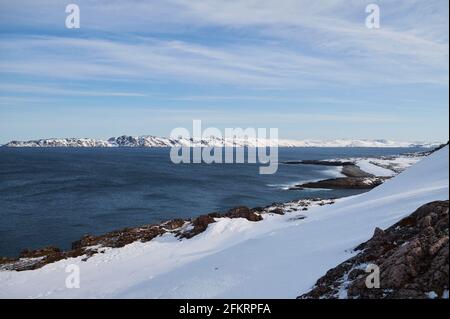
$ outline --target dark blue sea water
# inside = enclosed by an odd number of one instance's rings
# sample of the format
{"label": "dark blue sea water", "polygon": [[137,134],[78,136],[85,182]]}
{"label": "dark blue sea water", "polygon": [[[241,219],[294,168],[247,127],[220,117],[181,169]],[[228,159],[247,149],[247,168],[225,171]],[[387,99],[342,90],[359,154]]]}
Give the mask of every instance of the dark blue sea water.
{"label": "dark blue sea water", "polygon": [[[0,256],[15,256],[24,248],[39,248],[50,244],[65,248],[85,234],[99,234],[125,227],[151,223],[174,218],[186,218],[214,211],[223,211],[239,205],[262,206],[277,202],[309,197],[340,197],[358,193],[350,190],[341,191],[321,190],[289,191],[282,187],[305,181],[331,177],[330,168],[319,166],[297,165],[280,165],[276,175],[260,175],[256,164],[173,164],[169,157],[169,149],[111,148],[105,149],[67,148],[0,148]],[[279,150],[279,160],[322,159],[361,156],[375,156],[417,151],[422,149],[342,148],[291,148]]]}

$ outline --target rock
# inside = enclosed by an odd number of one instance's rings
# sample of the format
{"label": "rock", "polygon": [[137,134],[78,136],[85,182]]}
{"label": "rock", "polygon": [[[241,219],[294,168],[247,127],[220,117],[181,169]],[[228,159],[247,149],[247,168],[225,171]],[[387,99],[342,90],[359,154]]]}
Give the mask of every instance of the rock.
{"label": "rock", "polygon": [[294,164],[313,165],[333,166],[341,166],[350,165],[354,165],[354,163],[349,161],[341,162],[343,161],[335,161],[317,160],[302,160],[298,161],[286,161],[282,163],[285,164]]}
{"label": "rock", "polygon": [[185,220],[181,219],[173,219],[175,220],[171,220],[160,225],[166,229],[170,230],[174,230],[182,227],[186,222]]}
{"label": "rock", "polygon": [[335,189],[371,189],[382,184],[386,178],[379,177],[375,177],[371,178],[367,177],[343,177],[341,178],[328,179],[315,182],[310,182],[298,185],[290,189],[314,188]]}
{"label": "rock", "polygon": [[425,227],[430,227],[432,222],[432,217],[430,216],[426,216],[421,220],[421,224],[420,227],[427,228]]}
{"label": "rock", "polygon": [[448,245],[449,239],[449,238],[450,237],[446,236],[439,239],[439,240],[432,245],[431,246],[428,251],[428,254],[432,256],[436,255],[436,254],[440,249],[446,245]]}
{"label": "rock", "polygon": [[355,269],[351,270],[348,276],[348,280],[355,280],[363,276],[366,277],[367,275],[367,273],[362,269]]}
{"label": "rock", "polygon": [[244,218],[250,221],[251,221],[255,222],[264,219],[258,214],[249,209],[248,207],[243,206],[241,207],[237,207],[232,209],[227,212],[229,213],[224,214],[224,217],[233,218]]}
{"label": "rock", "polygon": [[366,172],[360,169],[360,167],[354,164],[347,164],[343,166],[341,173],[347,177],[358,177],[356,178],[365,177],[375,177],[374,175]]}
{"label": "rock", "polygon": [[[330,270],[319,280],[311,291],[299,297],[303,299],[314,298],[337,298],[337,292],[342,288],[342,278],[347,275],[347,298],[371,299],[380,298],[428,298],[427,292],[434,291],[438,298],[442,298],[444,291],[449,290],[449,217],[448,213],[449,201],[437,201],[422,206],[409,216],[385,230],[375,229],[373,237],[368,241],[358,246],[356,250],[360,251],[357,255]],[[367,275],[359,268],[370,263],[377,265],[380,270],[380,289],[370,289],[366,287],[365,282]]]}
{"label": "rock", "polygon": [[72,243],[72,245],[71,245],[74,250],[82,247],[91,246],[97,244],[97,243],[99,239],[98,237],[95,237],[91,235],[84,235],[81,239]]}
{"label": "rock", "polygon": [[385,232],[381,229],[377,227],[376,228],[374,232],[373,238],[382,238],[385,234]]}
{"label": "rock", "polygon": [[189,239],[203,232],[207,229],[208,225],[215,222],[215,220],[213,216],[209,215],[203,215],[196,218],[192,221],[192,229],[186,232],[180,234],[181,237]]}
{"label": "rock", "polygon": [[284,213],[283,209],[279,208],[275,208],[269,211],[269,212],[274,214],[283,215],[284,215]]}
{"label": "rock", "polygon": [[17,261],[17,258],[1,257],[0,258],[0,265],[5,264],[11,263]]}
{"label": "rock", "polygon": [[256,207],[252,209],[252,212],[260,213],[264,211],[265,209],[262,207]]}
{"label": "rock", "polygon": [[412,227],[416,225],[416,219],[410,216],[401,220],[398,224],[401,227]]}
{"label": "rock", "polygon": [[196,218],[192,223],[192,224],[194,227],[195,228],[199,228],[206,229],[206,228],[210,223],[214,223],[215,221],[214,217],[210,215],[204,215]]}
{"label": "rock", "polygon": [[59,248],[52,246],[51,246],[44,248],[35,250],[31,250],[25,249],[20,253],[20,258],[36,258],[60,253],[61,252]]}

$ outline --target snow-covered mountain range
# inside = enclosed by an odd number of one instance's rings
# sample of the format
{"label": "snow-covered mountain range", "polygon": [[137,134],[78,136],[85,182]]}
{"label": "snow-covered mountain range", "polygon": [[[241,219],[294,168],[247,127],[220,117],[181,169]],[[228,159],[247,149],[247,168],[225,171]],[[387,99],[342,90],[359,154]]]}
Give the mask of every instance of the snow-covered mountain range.
{"label": "snow-covered mountain range", "polygon": [[[57,138],[41,139],[25,141],[12,141],[2,146],[11,147],[174,147],[172,146],[210,147],[217,146],[230,147],[234,146],[239,147],[245,146],[249,147],[266,146],[276,146],[272,140],[251,138],[247,139],[241,138],[231,139],[211,137],[201,139],[171,138],[151,136],[128,136],[124,135],[119,137],[113,137],[106,140],[87,138]],[[321,140],[293,140],[281,139],[277,141],[279,147],[424,147],[428,148],[435,147],[441,144],[440,142],[401,142],[381,139],[377,140],[351,139]]]}

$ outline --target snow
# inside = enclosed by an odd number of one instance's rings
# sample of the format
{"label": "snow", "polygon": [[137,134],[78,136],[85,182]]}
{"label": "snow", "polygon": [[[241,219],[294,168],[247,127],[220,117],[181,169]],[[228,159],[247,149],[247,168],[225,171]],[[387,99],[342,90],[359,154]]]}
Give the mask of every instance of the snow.
{"label": "snow", "polygon": [[[292,182],[280,184],[267,184],[266,186],[284,190],[288,190],[299,185],[307,183],[316,182],[317,182],[324,179],[339,178],[345,177],[345,176],[342,172],[342,166],[334,166],[326,169],[322,169],[320,172],[324,175],[322,178],[312,179],[307,179],[297,180]],[[321,189],[319,189],[309,189],[309,191],[317,191]]]}
{"label": "snow", "polygon": [[351,282],[348,277],[350,273],[354,270],[358,269],[362,270],[366,270],[367,266],[367,264],[358,264],[360,265],[353,266],[351,269],[344,273],[343,277],[341,279],[339,288],[337,294],[334,295],[335,298],[342,299],[347,299],[348,297],[348,288],[351,283]]}
{"label": "snow", "polygon": [[390,167],[396,172],[400,172],[421,160],[422,157],[418,156],[404,155],[394,157],[378,158],[371,159],[372,163],[378,166],[385,167]]}
{"label": "snow", "polygon": [[194,140],[183,138],[174,139],[162,137],[158,137],[146,135],[142,136],[125,136],[113,137],[106,140],[98,140],[90,138],[58,138],[42,139],[26,141],[12,141],[6,144],[7,147],[168,147],[177,146],[200,147],[241,147],[245,146],[250,147],[267,147],[271,146],[286,147],[423,147],[427,148],[436,147],[442,143],[437,142],[403,142],[384,140],[352,140],[348,139],[326,140],[293,140],[281,139],[277,141],[260,138],[261,139],[252,138],[246,139],[242,138],[228,139],[224,138],[210,137]]}
{"label": "snow", "polygon": [[426,294],[427,298],[430,299],[435,299],[439,296],[435,293],[437,292],[431,291],[427,293]]}
{"label": "snow", "polygon": [[[364,171],[373,175],[380,177],[392,177],[394,176],[420,161],[424,156],[420,154],[402,154],[404,155],[389,156],[362,158],[352,158],[340,159],[340,161],[347,161],[354,162],[358,166]],[[333,159],[334,162],[338,159]]]}
{"label": "snow", "polygon": [[381,177],[391,177],[395,175],[396,173],[392,170],[379,166],[373,163],[373,161],[369,159],[362,159],[357,161],[356,160],[356,165],[361,169],[366,172],[373,175]]}
{"label": "snow", "polygon": [[[82,257],[60,261],[37,270],[21,272],[0,271],[0,298],[210,298],[293,298],[310,290],[317,279],[330,269],[352,256],[352,249],[372,236],[375,227],[387,228],[422,205],[431,201],[448,199],[449,185],[449,157],[448,146],[424,159],[370,192],[337,200],[333,205],[315,206],[303,212],[299,206],[294,211],[285,215],[266,214],[261,222],[250,222],[244,219],[234,219],[220,218],[203,233],[189,240],[178,240],[168,233],[148,243],[134,243],[119,249],[106,249],[104,253],[95,255],[85,262],[81,261]],[[65,267],[73,263],[80,267],[81,287],[70,289],[65,287],[66,274]],[[294,218],[305,215],[304,219]]]}
{"label": "snow", "polygon": [[442,297],[444,299],[449,299],[449,290],[444,290]]}

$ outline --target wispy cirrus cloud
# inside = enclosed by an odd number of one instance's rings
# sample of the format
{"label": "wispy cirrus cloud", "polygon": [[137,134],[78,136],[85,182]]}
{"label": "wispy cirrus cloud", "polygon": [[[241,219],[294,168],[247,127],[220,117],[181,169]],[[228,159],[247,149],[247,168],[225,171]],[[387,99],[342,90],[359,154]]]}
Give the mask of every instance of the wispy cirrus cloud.
{"label": "wispy cirrus cloud", "polygon": [[[0,46],[3,58],[0,63],[0,72],[61,77],[108,79],[139,79],[253,86],[277,86],[298,87],[304,85],[342,84],[347,85],[387,83],[401,84],[422,83],[446,85],[448,80],[448,1],[430,0],[378,1],[382,11],[382,28],[371,31],[364,26],[366,3],[358,0],[307,1],[303,0],[233,0],[229,1],[161,0],[147,2],[132,0],[102,1],[80,0],[76,3],[81,7],[84,35],[7,37],[0,39]],[[63,29],[61,8],[65,5],[43,0],[25,3],[20,0],[13,3],[2,2],[1,6],[7,14],[2,23],[31,25],[39,21],[48,26],[46,32]],[[162,31],[182,40],[170,40],[155,36],[155,31]],[[122,37],[105,36],[101,31],[126,32]],[[220,32],[214,33],[211,29],[221,28]],[[191,39],[190,34],[201,34]],[[187,32],[182,26],[189,26]],[[16,55],[19,50],[25,54]],[[216,35],[220,41],[214,41]]]}
{"label": "wispy cirrus cloud", "polygon": [[92,90],[83,90],[71,88],[62,88],[57,86],[31,85],[3,84],[0,84],[0,94],[3,92],[11,92],[24,94],[41,95],[81,96],[96,97],[102,97],[106,96],[111,97],[143,97],[148,96],[148,94],[133,92],[102,91]]}
{"label": "wispy cirrus cloud", "polygon": [[[283,87],[289,89],[312,85],[367,85],[381,83],[427,83],[446,84],[445,63],[435,70],[428,65],[417,63],[417,60],[405,61],[399,65],[396,59],[385,57],[379,59],[341,60],[330,57],[318,57],[307,55],[297,51],[268,44],[259,45],[233,44],[213,47],[181,41],[165,41],[152,38],[137,37],[130,42],[101,39],[57,37],[33,37],[3,40],[0,46],[4,55],[9,58],[0,60],[0,73],[13,74],[22,74],[52,78],[93,79],[102,80],[155,80],[193,83],[223,84],[252,87]],[[28,54],[22,56],[13,54],[18,48]],[[32,61],[28,55],[33,55]]]}

